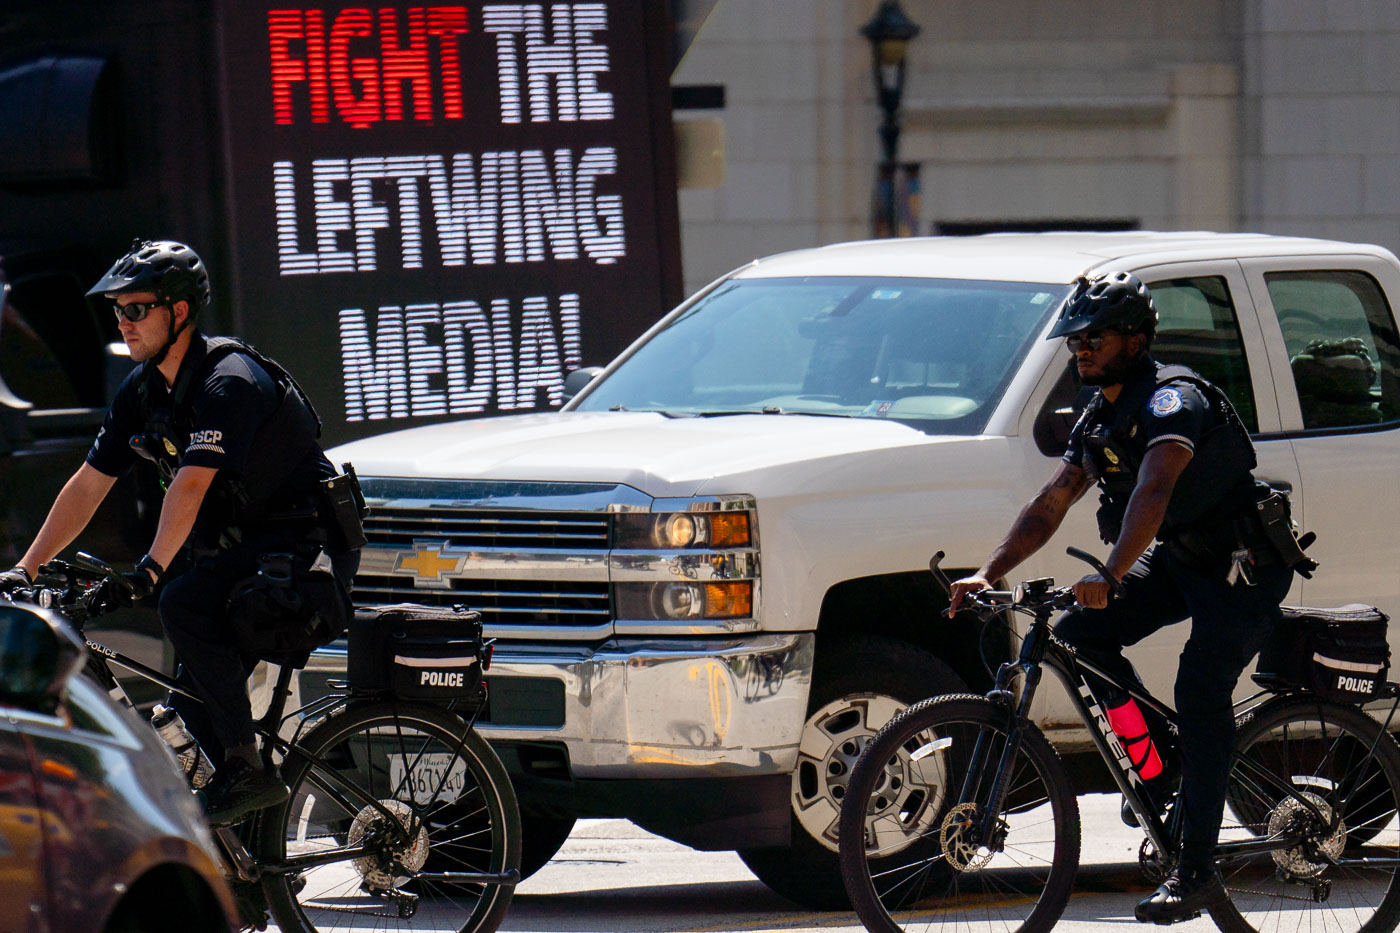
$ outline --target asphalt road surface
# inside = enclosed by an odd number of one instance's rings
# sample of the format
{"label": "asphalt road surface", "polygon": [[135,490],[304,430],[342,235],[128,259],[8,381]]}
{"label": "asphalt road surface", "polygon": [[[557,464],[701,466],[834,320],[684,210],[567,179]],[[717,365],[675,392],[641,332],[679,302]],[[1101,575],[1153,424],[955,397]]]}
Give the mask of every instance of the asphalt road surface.
{"label": "asphalt road surface", "polygon": [[[812,912],[778,897],[757,881],[733,852],[699,852],[649,834],[622,820],[581,820],[565,847],[547,867],[520,886],[501,930],[516,933],[726,933],[781,931],[785,933],[860,933],[863,929],[853,914]],[[1141,927],[1132,917],[1133,906],[1151,890],[1139,877],[1136,862],[1141,833],[1120,823],[1118,795],[1091,795],[1080,798],[1084,855],[1076,889],[1057,930],[1123,933]],[[1175,932],[1192,933],[1216,929],[1207,916],[1172,928]]]}
{"label": "asphalt road surface", "polygon": [[[623,820],[583,820],[550,865],[520,885],[501,930],[510,933],[805,933],[862,933],[858,920],[849,912],[815,912],[786,901],[758,882],[733,852],[700,852],[648,833]],[[1130,933],[1135,929],[1150,930],[1133,920],[1133,906],[1151,890],[1137,872],[1137,854],[1142,834],[1121,824],[1118,795],[1091,795],[1079,798],[1082,824],[1082,859],[1075,892],[1057,928],[1075,933]],[[1207,916],[1172,928],[1181,933],[1199,933],[1216,929]],[[423,929],[424,915],[418,916],[413,929]]]}

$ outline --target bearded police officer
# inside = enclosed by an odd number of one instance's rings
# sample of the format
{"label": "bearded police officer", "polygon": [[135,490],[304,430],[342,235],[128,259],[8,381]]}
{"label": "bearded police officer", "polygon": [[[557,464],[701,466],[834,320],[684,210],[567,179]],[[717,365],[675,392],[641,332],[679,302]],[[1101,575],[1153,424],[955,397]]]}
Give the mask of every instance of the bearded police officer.
{"label": "bearded police officer", "polygon": [[[1224,393],[1185,367],[1161,365],[1148,354],[1158,318],[1148,288],[1132,274],[1118,273],[1078,280],[1049,337],[1065,337],[1082,382],[1099,388],[1073,430],[1063,459],[1049,483],[1024,507],[1008,534],[978,573],[954,583],[950,611],[955,611],[968,593],[989,587],[1049,541],[1069,508],[1097,482],[1101,490],[1100,533],[1113,548],[1105,566],[1121,587],[1121,596],[1110,600],[1113,582],[1091,573],[1074,586],[1078,605],[1059,621],[1055,634],[1107,670],[1125,679],[1138,679],[1121,651],[1162,627],[1191,617],[1191,631],[1180,659],[1174,694],[1180,727],[1182,858],[1162,885],[1135,909],[1137,919],[1167,924],[1196,915],[1221,888],[1211,855],[1221,826],[1234,724],[1231,691],[1275,624],[1294,569],[1311,570],[1291,532],[1284,500],[1251,476],[1256,461],[1249,437]],[[1101,705],[1112,701],[1096,689]]]}
{"label": "bearded police officer", "polygon": [[181,664],[176,680],[205,702],[174,694],[170,700],[218,769],[203,799],[211,824],[232,822],[251,811],[284,800],[289,790],[256,747],[246,681],[259,656],[297,663],[294,654],[337,636],[349,611],[348,584],[358,563],[358,518],[338,524],[328,491],[345,487],[318,445],[319,421],[300,388],[279,366],[236,340],[206,337],[194,328],[196,317],[211,301],[209,278],[200,257],[188,245],[171,241],[138,241],[87,294],[111,300],[122,338],[138,366],[122,383],[86,460],[59,494],[44,525],[18,567],[0,577],[0,587],[24,585],[83,529],[117,478],[142,458],[154,464],[165,492],[154,542],[120,586],[107,584],[111,601],[149,596],[179,556],[183,570],[166,581],[158,603],[162,622]]}

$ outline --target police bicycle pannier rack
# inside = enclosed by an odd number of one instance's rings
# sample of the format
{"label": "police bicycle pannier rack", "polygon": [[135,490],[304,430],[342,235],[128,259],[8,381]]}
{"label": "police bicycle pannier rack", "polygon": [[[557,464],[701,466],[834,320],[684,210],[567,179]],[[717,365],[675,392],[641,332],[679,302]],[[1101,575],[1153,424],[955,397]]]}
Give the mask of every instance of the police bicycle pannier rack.
{"label": "police bicycle pannier rack", "polygon": [[1377,608],[1362,604],[1349,604],[1338,608],[1326,609],[1282,606],[1282,620],[1261,651],[1254,680],[1269,689],[1304,689],[1330,700],[1346,703],[1361,703],[1381,695],[1385,689],[1390,657],[1387,635],[1388,616]]}
{"label": "police bicycle pannier rack", "polygon": [[389,694],[402,699],[440,701],[475,697],[481,688],[484,671],[489,669],[494,639],[484,642],[479,613],[459,606],[448,609],[407,603],[358,609],[348,631],[348,680],[351,691],[360,694]]}

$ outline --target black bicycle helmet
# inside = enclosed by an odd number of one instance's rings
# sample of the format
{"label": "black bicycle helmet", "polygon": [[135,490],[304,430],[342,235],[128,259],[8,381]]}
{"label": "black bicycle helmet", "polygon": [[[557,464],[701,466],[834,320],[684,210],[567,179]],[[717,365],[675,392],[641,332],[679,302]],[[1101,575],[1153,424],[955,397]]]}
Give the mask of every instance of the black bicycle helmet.
{"label": "black bicycle helmet", "polygon": [[170,240],[152,241],[137,238],[129,249],[87,293],[88,297],[101,296],[113,297],[131,292],[153,292],[160,301],[171,302],[184,299],[189,301],[191,318],[208,306],[212,297],[206,267],[196,252],[186,244]]}
{"label": "black bicycle helmet", "polygon": [[1108,328],[1123,334],[1154,333],[1157,322],[1157,314],[1150,292],[1142,281],[1130,273],[1119,272],[1090,277],[1080,276],[1073,291],[1065,303],[1048,339],[1060,338],[1068,335],[1096,331]]}

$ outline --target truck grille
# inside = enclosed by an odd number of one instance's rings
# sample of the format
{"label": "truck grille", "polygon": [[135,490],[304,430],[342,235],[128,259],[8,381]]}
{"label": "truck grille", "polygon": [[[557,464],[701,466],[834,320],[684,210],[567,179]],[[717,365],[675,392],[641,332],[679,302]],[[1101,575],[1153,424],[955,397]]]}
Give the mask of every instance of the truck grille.
{"label": "truck grille", "polygon": [[564,512],[485,510],[463,510],[436,508],[375,507],[365,522],[365,533],[372,543],[384,545],[411,546],[415,540],[429,537],[450,539],[458,548],[518,548],[528,550],[555,548],[585,549],[590,548],[604,549],[608,547],[609,521],[607,516]]}
{"label": "truck grille", "polygon": [[[505,635],[517,627],[556,627],[562,630],[609,625],[613,614],[607,579],[577,579],[572,556],[591,553],[603,556],[609,547],[610,523],[609,513],[538,509],[501,509],[419,499],[374,503],[364,527],[369,544],[353,590],[357,605],[366,606],[407,601],[436,606],[463,604],[480,612],[486,629]],[[398,566],[379,557],[387,549],[401,553],[420,547],[433,548],[429,542],[442,542],[442,553],[454,556],[468,551],[491,558],[492,570],[458,576],[446,570],[433,587],[415,586],[413,576],[388,572]],[[558,571],[541,573],[543,560]],[[520,578],[506,576],[519,567]]]}
{"label": "truck grille", "polygon": [[408,578],[360,574],[355,580],[354,597],[356,604],[364,606],[408,601],[430,605],[450,606],[461,603],[480,612],[484,626],[539,625],[562,626],[592,626],[607,622],[612,614],[608,583],[579,581],[452,579],[450,591],[415,588]]}

